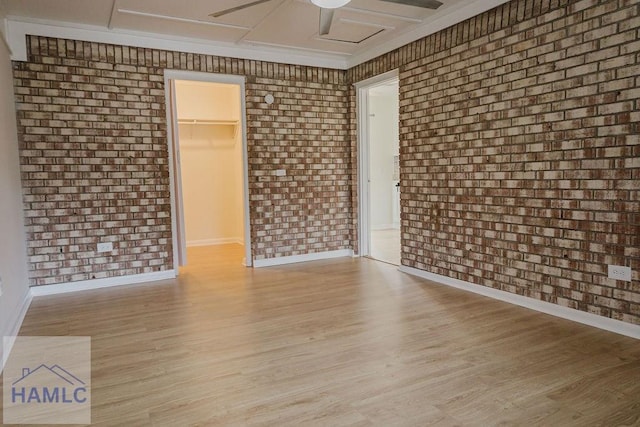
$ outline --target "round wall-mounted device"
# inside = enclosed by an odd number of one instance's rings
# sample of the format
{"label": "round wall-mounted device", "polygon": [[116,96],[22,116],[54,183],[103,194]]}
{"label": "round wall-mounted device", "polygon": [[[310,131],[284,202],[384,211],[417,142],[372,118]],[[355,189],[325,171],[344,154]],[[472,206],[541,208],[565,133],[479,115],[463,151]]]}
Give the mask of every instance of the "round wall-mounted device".
{"label": "round wall-mounted device", "polygon": [[267,94],[264,99],[266,103],[266,104],[271,105],[275,100],[273,95],[271,94]]}

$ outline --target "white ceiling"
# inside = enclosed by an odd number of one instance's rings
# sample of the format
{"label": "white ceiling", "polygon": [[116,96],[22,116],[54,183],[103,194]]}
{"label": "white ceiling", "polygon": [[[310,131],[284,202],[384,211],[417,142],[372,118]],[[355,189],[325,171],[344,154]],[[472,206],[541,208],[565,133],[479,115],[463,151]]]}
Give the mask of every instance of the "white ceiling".
{"label": "white ceiling", "polygon": [[[318,30],[320,9],[307,0],[274,0],[216,18],[209,17],[211,13],[248,3],[253,0],[0,0],[4,4],[9,28],[14,28],[14,38],[22,37],[26,34],[61,36],[77,30],[76,39],[92,39],[89,33],[102,34],[96,41],[107,41],[109,34],[118,35],[129,34],[149,39],[180,41],[183,45],[194,44],[192,49],[182,46],[183,50],[201,53],[208,46],[210,51],[215,47],[224,48],[236,56],[254,59],[266,59],[271,53],[275,61],[347,68],[496,6],[507,0],[440,0],[444,4],[435,11],[418,7],[395,4],[379,0],[353,0],[346,6],[336,10],[331,31],[328,36],[320,36]],[[10,40],[9,44],[20,47],[20,40]]]}

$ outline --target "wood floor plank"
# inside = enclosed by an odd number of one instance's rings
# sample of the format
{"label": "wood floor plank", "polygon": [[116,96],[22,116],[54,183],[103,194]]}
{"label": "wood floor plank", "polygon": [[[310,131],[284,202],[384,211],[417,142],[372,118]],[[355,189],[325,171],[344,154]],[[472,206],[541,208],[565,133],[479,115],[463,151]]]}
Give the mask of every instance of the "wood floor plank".
{"label": "wood floor plank", "polygon": [[189,249],[190,263],[177,280],[36,298],[25,319],[21,335],[86,335],[92,337],[92,409],[94,426],[255,425],[407,426],[420,425],[466,426],[511,425],[640,425],[640,341],[634,340],[402,274],[394,266],[367,259],[339,259],[259,269],[241,267],[242,247],[236,245]]}

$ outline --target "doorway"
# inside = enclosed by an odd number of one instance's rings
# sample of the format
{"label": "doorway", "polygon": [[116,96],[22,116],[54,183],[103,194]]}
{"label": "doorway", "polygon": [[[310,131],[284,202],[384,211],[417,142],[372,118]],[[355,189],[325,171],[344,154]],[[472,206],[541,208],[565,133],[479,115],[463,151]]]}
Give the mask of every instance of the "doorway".
{"label": "doorway", "polygon": [[167,92],[167,110],[169,127],[171,196],[174,252],[174,264],[177,269],[191,263],[189,258],[199,263],[213,256],[218,257],[223,253],[230,262],[251,266],[251,242],[249,228],[247,157],[245,123],[244,77],[189,72],[167,71],[165,77]]}
{"label": "doorway", "polygon": [[360,185],[360,241],[361,255],[366,256],[395,265],[401,265],[400,196],[399,120],[399,81],[397,70],[360,83],[357,87],[358,95],[358,110]]}

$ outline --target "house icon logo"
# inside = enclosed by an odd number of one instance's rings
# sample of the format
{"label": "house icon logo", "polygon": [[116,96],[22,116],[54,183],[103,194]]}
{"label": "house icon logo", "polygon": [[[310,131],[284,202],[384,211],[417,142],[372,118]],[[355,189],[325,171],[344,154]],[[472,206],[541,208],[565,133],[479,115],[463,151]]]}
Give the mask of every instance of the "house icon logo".
{"label": "house icon logo", "polygon": [[42,364],[33,369],[27,368],[22,368],[22,377],[12,383],[11,390],[11,403],[16,404],[82,404],[87,402],[87,391],[86,383],[77,377],[57,364],[52,366]]}
{"label": "house icon logo", "polygon": [[12,347],[0,379],[2,383],[2,409],[0,417],[4,424],[32,425],[37,424],[49,425],[58,424],[91,424],[92,393],[91,354],[91,338],[74,336],[17,336],[3,338],[4,349]]}

